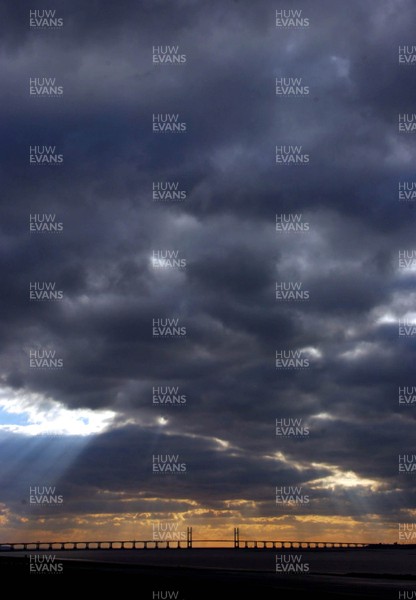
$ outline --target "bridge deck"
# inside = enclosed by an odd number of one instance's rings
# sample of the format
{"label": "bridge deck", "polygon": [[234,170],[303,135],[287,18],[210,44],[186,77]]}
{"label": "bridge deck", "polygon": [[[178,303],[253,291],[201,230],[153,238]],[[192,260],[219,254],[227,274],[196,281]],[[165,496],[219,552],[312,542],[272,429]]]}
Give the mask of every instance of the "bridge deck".
{"label": "bridge deck", "polygon": [[0,552],[11,551],[29,551],[52,550],[58,551],[73,550],[116,550],[149,549],[195,548],[195,544],[210,544],[209,548],[224,548],[214,544],[228,544],[235,549],[316,549],[365,548],[370,544],[359,542],[343,542],[272,540],[246,540],[197,539],[193,540],[129,540],[79,541],[71,541],[0,543]]}

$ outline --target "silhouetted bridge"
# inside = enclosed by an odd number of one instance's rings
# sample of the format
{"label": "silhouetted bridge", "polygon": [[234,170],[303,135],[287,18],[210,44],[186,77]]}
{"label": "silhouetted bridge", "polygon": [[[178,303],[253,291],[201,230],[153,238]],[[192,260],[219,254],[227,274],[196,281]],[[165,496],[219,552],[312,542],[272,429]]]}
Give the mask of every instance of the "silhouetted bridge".
{"label": "silhouetted bridge", "polygon": [[208,548],[225,548],[224,544],[230,544],[235,549],[338,549],[367,548],[370,544],[359,542],[345,542],[273,540],[240,540],[239,528],[234,528],[234,540],[226,539],[192,539],[192,527],[187,527],[186,540],[138,540],[116,541],[100,541],[34,542],[0,543],[0,552],[19,551],[63,551],[86,550],[116,550],[149,549],[195,548],[194,544],[201,545],[209,544]]}

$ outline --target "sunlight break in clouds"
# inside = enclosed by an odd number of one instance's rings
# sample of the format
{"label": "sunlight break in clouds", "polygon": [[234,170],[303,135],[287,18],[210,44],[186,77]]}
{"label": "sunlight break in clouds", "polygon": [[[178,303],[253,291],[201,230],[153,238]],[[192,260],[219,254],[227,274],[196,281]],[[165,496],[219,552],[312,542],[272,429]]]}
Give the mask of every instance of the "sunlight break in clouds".
{"label": "sunlight break in clouds", "polygon": [[55,435],[70,436],[87,436],[101,433],[108,429],[114,420],[116,413],[109,410],[101,410],[95,411],[88,409],[79,409],[69,410],[63,404],[39,394],[11,391],[3,388],[0,393],[0,431],[6,431],[31,436],[54,433]]}

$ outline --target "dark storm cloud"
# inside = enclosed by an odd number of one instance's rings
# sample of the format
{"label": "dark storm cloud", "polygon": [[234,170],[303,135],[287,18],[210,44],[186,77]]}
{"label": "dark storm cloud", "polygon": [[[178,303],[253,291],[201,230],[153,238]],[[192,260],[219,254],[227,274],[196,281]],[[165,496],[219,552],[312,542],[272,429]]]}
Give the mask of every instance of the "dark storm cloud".
{"label": "dark storm cloud", "polygon": [[[397,273],[397,251],[412,248],[415,211],[397,202],[397,181],[411,177],[415,154],[413,136],[397,132],[398,112],[414,112],[414,71],[397,64],[398,46],[410,43],[416,8],[408,1],[336,2],[296,2],[312,22],[308,30],[277,30],[273,13],[282,3],[164,2],[64,3],[56,10],[65,20],[63,31],[28,31],[29,2],[2,8],[3,48],[1,59],[4,86],[0,99],[6,117],[2,124],[1,174],[3,185],[0,270],[2,274],[0,358],[4,385],[24,393],[36,392],[73,408],[114,409],[119,426],[130,418],[132,423],[89,441],[59,481],[73,496],[73,512],[85,510],[83,499],[90,490],[145,490],[149,496],[195,499],[214,508],[230,497],[257,500],[261,515],[274,515],[273,486],[278,483],[307,485],[340,470],[380,482],[380,492],[362,491],[370,510],[386,517],[411,504],[412,477],[398,475],[398,454],[413,452],[414,408],[398,406],[398,386],[414,385],[414,341],[398,337],[398,320],[414,310],[413,273]],[[151,448],[189,457],[189,474],[169,485],[149,474]],[[340,489],[328,494],[320,488],[315,511],[355,514],[364,501],[355,503]],[[275,370],[275,350],[309,349],[311,366],[303,372]],[[278,440],[274,434],[275,418],[302,418],[310,425],[311,436],[304,440]],[[29,369],[27,352],[34,347],[54,348],[65,361],[62,371]],[[152,340],[152,318],[180,318],[187,327],[186,340]],[[189,397],[186,408],[152,406],[152,386],[178,385]],[[178,181],[189,195],[183,203],[152,203],[152,181]],[[178,250],[188,263],[185,272],[160,272],[151,267],[152,250]],[[29,77],[55,77],[64,87],[64,98],[38,99],[29,97]],[[274,96],[274,77],[303,77],[312,97],[289,99]],[[302,281],[311,298],[303,304],[275,302],[274,289],[278,281]],[[65,225],[61,234],[28,234],[29,213],[53,212]],[[152,134],[152,113],[178,113],[188,127],[185,135]],[[275,145],[302,145],[311,163],[300,168],[274,165]],[[188,59],[182,66],[152,66],[152,45],[178,44]],[[29,166],[30,145],[54,145],[64,156],[63,166]],[[53,303],[28,302],[31,281],[55,281],[65,300]],[[297,212],[311,225],[307,233],[275,233],[275,214]],[[19,485],[11,483],[9,472],[6,500],[18,511]],[[6,444],[4,452],[20,456],[25,441],[19,438]],[[169,421],[162,433],[155,419],[162,413]],[[212,438],[224,440],[231,445],[220,450]],[[97,492],[95,506],[105,511],[105,503]],[[290,463],[272,456],[281,451]],[[302,463],[301,477],[293,466]]]}

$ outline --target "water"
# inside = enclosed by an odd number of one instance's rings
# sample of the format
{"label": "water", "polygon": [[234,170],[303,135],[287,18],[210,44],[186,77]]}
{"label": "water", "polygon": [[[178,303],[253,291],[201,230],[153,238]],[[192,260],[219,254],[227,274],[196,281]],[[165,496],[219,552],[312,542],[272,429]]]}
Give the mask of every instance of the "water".
{"label": "water", "polygon": [[[221,570],[234,570],[275,573],[275,556],[283,554],[286,558],[290,555],[294,556],[301,555],[301,563],[308,563],[310,574],[342,575],[351,573],[395,576],[402,575],[416,575],[416,549],[400,550],[391,549],[369,550],[351,550],[309,551],[303,550],[299,552],[278,550],[190,549],[174,549],[140,550],[48,551],[44,550],[33,554],[53,555],[59,558],[99,562],[109,562],[161,567],[186,567]],[[0,556],[23,556],[30,553],[19,552],[11,553],[0,553]]]}

